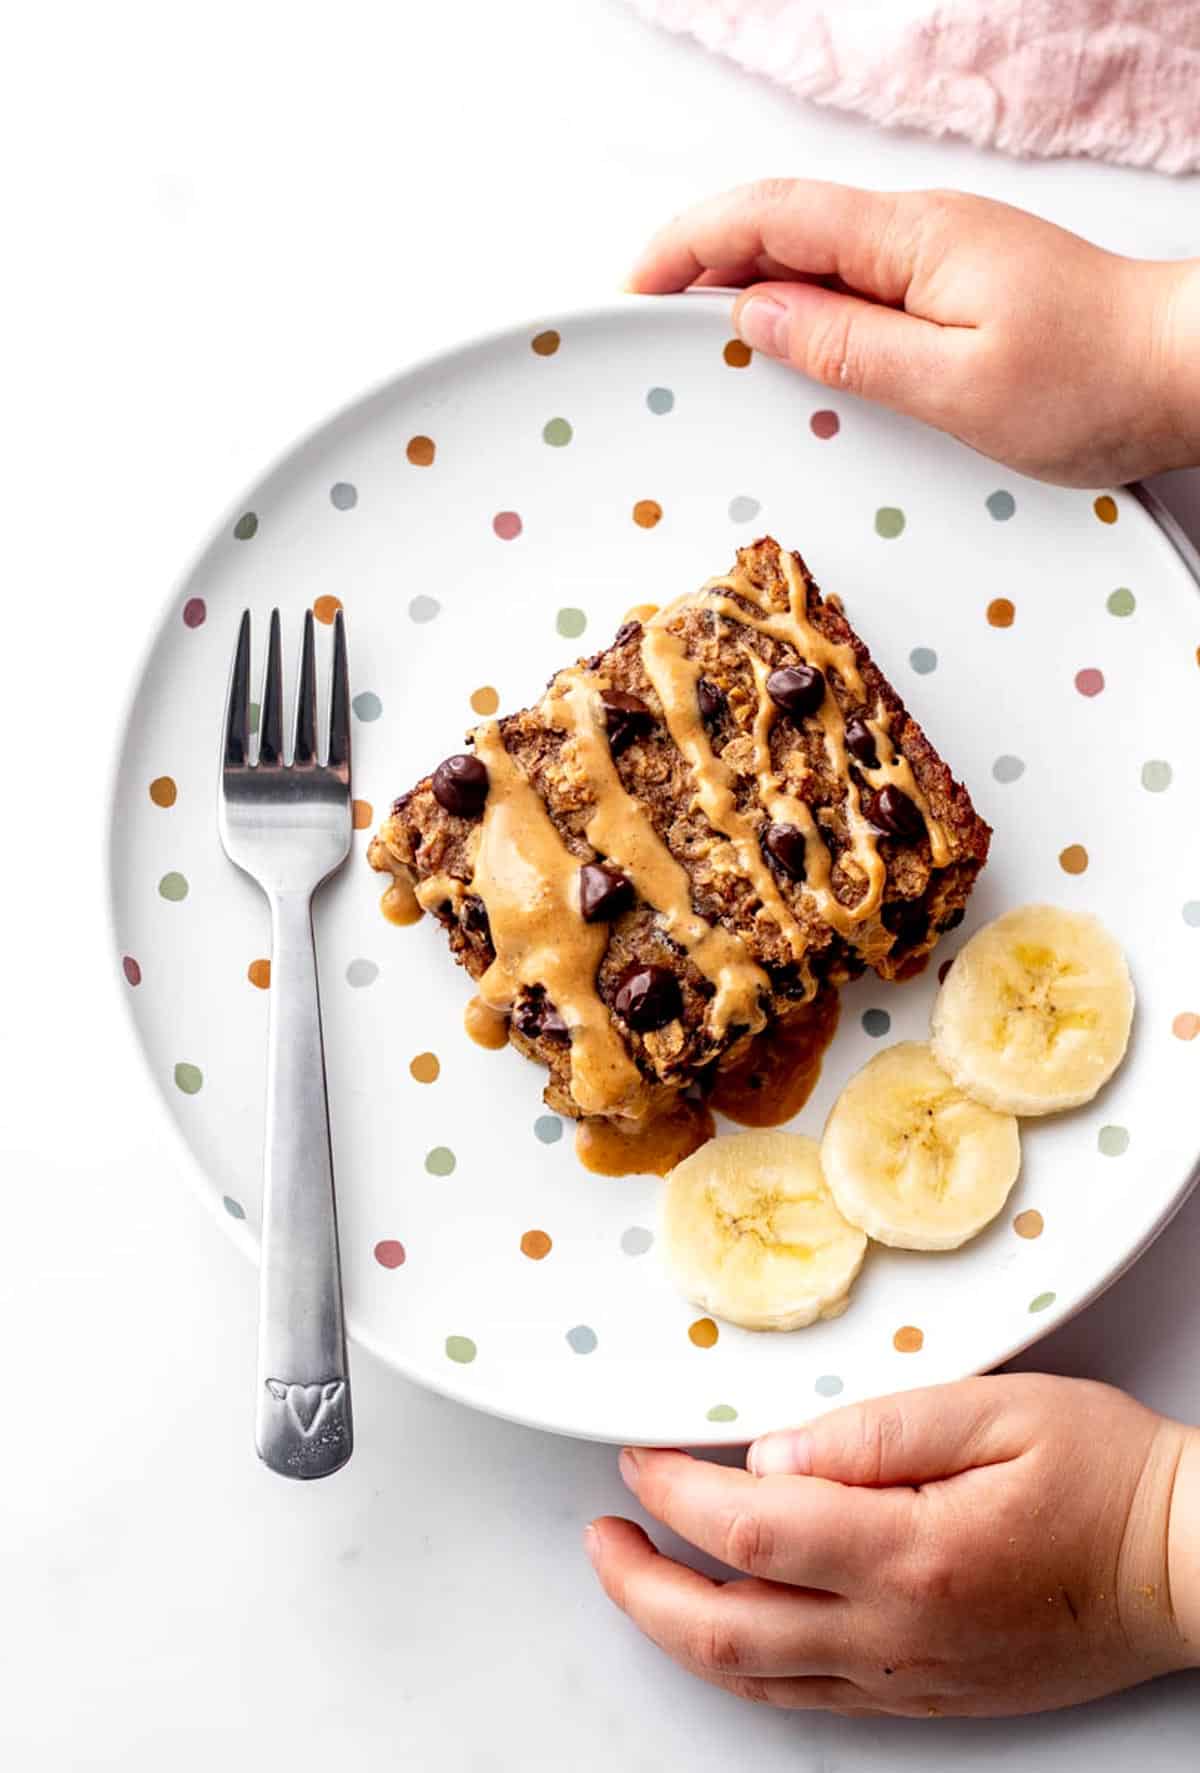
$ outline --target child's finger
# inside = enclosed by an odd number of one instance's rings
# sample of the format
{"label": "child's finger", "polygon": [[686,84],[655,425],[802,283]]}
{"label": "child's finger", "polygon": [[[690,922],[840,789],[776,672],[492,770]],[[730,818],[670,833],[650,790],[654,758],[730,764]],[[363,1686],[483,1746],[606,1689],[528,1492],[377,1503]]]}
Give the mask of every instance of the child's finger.
{"label": "child's finger", "polygon": [[884,1496],[815,1479],[811,1482],[771,1481],[674,1451],[626,1449],[621,1458],[622,1477],[646,1509],[675,1532],[728,1565],[759,1578],[844,1594],[874,1592],[894,1553],[907,1542],[911,1497],[906,1491]]}

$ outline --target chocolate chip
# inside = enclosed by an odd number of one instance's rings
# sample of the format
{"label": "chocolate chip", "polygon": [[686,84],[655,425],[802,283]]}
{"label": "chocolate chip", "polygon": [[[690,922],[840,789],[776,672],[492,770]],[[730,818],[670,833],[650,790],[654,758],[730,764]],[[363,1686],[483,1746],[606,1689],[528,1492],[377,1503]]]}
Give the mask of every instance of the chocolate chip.
{"label": "chocolate chip", "polygon": [[634,903],[634,889],[632,883],[615,867],[597,863],[588,863],[581,866],[579,883],[581,915],[586,923],[612,922]]}
{"label": "chocolate chip", "polygon": [[433,773],[432,786],[435,797],[444,810],[454,815],[469,818],[477,817],[481,813],[488,794],[489,780],[486,766],[477,758],[467,754],[459,754],[444,760]]}
{"label": "chocolate chip", "polygon": [[806,836],[799,827],[783,823],[767,825],[762,837],[762,845],[768,856],[788,877],[796,881],[803,881],[806,873]]}
{"label": "chocolate chip", "polygon": [[925,940],[929,931],[929,918],[923,900],[898,900],[885,905],[881,914],[881,919],[885,927],[895,935],[902,946],[916,946]]}
{"label": "chocolate chip", "polygon": [[490,938],[490,925],[486,907],[482,899],[476,895],[469,895],[463,900],[460,918],[462,928],[468,932]]}
{"label": "chocolate chip", "polygon": [[875,737],[862,717],[854,716],[845,725],[844,740],[847,751],[859,764],[868,769],[875,769],[879,767],[879,760]]}
{"label": "chocolate chip", "polygon": [[622,624],[614,638],[613,646],[619,646],[639,636],[643,630],[640,622],[636,620],[631,620]]}
{"label": "chocolate chip", "polygon": [[939,933],[947,933],[960,926],[965,917],[965,907],[958,907],[940,922],[937,927]]}
{"label": "chocolate chip", "polygon": [[562,1039],[567,1038],[569,1032],[566,1024],[554,1006],[540,989],[535,989],[520,999],[512,1012],[512,1024],[521,1035],[530,1040],[541,1038]]}
{"label": "chocolate chip", "polygon": [[921,813],[912,800],[900,790],[889,784],[868,798],[865,809],[868,820],[882,834],[908,841],[916,841],[926,830]]}
{"label": "chocolate chip", "polygon": [[702,677],[697,682],[697,702],[702,719],[708,724],[720,718],[727,706],[726,698],[722,689],[710,680]]}
{"label": "chocolate chip", "polygon": [[639,697],[624,691],[608,689],[602,692],[601,700],[605,713],[610,749],[614,758],[622,754],[633,741],[651,730],[655,723],[653,712]]}
{"label": "chocolate chip", "polygon": [[657,965],[639,965],[635,963],[624,973],[615,998],[615,1010],[636,1032],[647,1032],[659,1028],[681,1015],[682,1001],[678,980],[670,969]]}
{"label": "chocolate chip", "polygon": [[803,664],[795,667],[787,667],[771,672],[766,681],[767,694],[780,710],[794,719],[815,712],[824,699],[826,686],[822,673],[814,667]]}

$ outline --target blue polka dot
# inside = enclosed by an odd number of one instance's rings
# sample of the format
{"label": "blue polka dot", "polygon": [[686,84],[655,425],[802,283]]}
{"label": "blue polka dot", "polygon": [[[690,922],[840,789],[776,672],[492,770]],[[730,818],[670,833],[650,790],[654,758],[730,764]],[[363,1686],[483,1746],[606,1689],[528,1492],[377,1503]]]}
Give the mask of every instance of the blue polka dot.
{"label": "blue polka dot", "polygon": [[594,1351],[598,1343],[596,1332],[589,1326],[580,1324],[573,1327],[566,1334],[566,1339],[572,1350],[578,1354],[586,1355]]}
{"label": "blue polka dot", "polygon": [[375,692],[364,691],[353,697],[352,702],[353,713],[363,722],[372,722],[381,716],[383,707],[381,699]]}
{"label": "blue polka dot", "polygon": [[559,1117],[551,1115],[545,1115],[537,1118],[534,1124],[535,1135],[540,1142],[547,1145],[555,1144],[561,1140],[564,1125]]}
{"label": "blue polka dot", "polygon": [[1013,755],[1002,755],[996,759],[992,767],[993,778],[999,783],[1008,784],[1017,780],[1023,775],[1026,766],[1023,760]]}
{"label": "blue polka dot", "polygon": [[826,1397],[832,1397],[840,1394],[844,1388],[844,1381],[836,1375],[822,1375],[816,1379],[814,1388],[819,1395]]}
{"label": "blue polka dot", "polygon": [[1005,490],[997,490],[990,494],[985,501],[987,510],[995,521],[1007,521],[1015,514],[1016,504],[1012,494]]}
{"label": "blue polka dot", "polygon": [[1183,920],[1191,927],[1200,927],[1200,900],[1186,902],[1182,909]]}
{"label": "blue polka dot", "polygon": [[651,412],[660,416],[671,412],[673,408],[675,399],[673,392],[669,389],[662,387],[654,387],[649,390],[646,397],[646,404]]}
{"label": "blue polka dot", "polygon": [[910,665],[915,672],[923,675],[932,673],[937,667],[938,659],[935,651],[926,647],[916,647],[910,653]]}
{"label": "blue polka dot", "polygon": [[245,1220],[245,1211],[240,1202],[230,1196],[223,1196],[223,1205],[228,1214],[236,1220]]}
{"label": "blue polka dot", "polygon": [[619,1240],[622,1252],[630,1256],[638,1256],[647,1252],[653,1244],[653,1234],[648,1228],[637,1226],[630,1226],[623,1231]]}
{"label": "blue polka dot", "polygon": [[890,1015],[887,1011],[877,1008],[870,1008],[864,1012],[861,1018],[861,1024],[865,1032],[873,1038],[880,1038],[887,1034],[891,1025]]}

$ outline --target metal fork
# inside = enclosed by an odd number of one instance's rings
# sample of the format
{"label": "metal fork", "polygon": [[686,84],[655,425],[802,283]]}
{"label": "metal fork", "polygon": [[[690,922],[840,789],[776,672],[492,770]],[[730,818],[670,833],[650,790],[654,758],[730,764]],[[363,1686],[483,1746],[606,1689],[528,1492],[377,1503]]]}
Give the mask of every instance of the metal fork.
{"label": "metal fork", "polygon": [[312,894],[348,857],[352,831],[348,665],[342,614],[335,619],[328,759],[318,762],[313,616],[306,613],[297,695],[294,748],[290,765],[284,757],[280,615],[276,608],[271,617],[256,763],[249,756],[250,612],[242,615],[227,700],[219,808],[220,839],[229,858],[261,886],[271,906],[272,941],[255,1445],[271,1470],[298,1479],[328,1475],[346,1462],[352,1451],[352,1414],[346,1351],[323,1046],[312,924]]}

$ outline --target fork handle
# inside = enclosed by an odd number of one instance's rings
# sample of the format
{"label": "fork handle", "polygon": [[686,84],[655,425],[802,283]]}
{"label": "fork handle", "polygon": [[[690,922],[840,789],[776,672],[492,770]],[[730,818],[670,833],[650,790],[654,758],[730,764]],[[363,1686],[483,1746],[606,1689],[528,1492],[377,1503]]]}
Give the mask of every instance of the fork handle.
{"label": "fork handle", "polygon": [[270,992],[265,1164],[260,1289],[256,1442],[259,1455],[272,1471],[298,1479],[329,1475],[346,1462],[352,1452],[352,1414],[346,1350],[324,1059],[310,895],[298,893],[271,896],[273,943]]}

